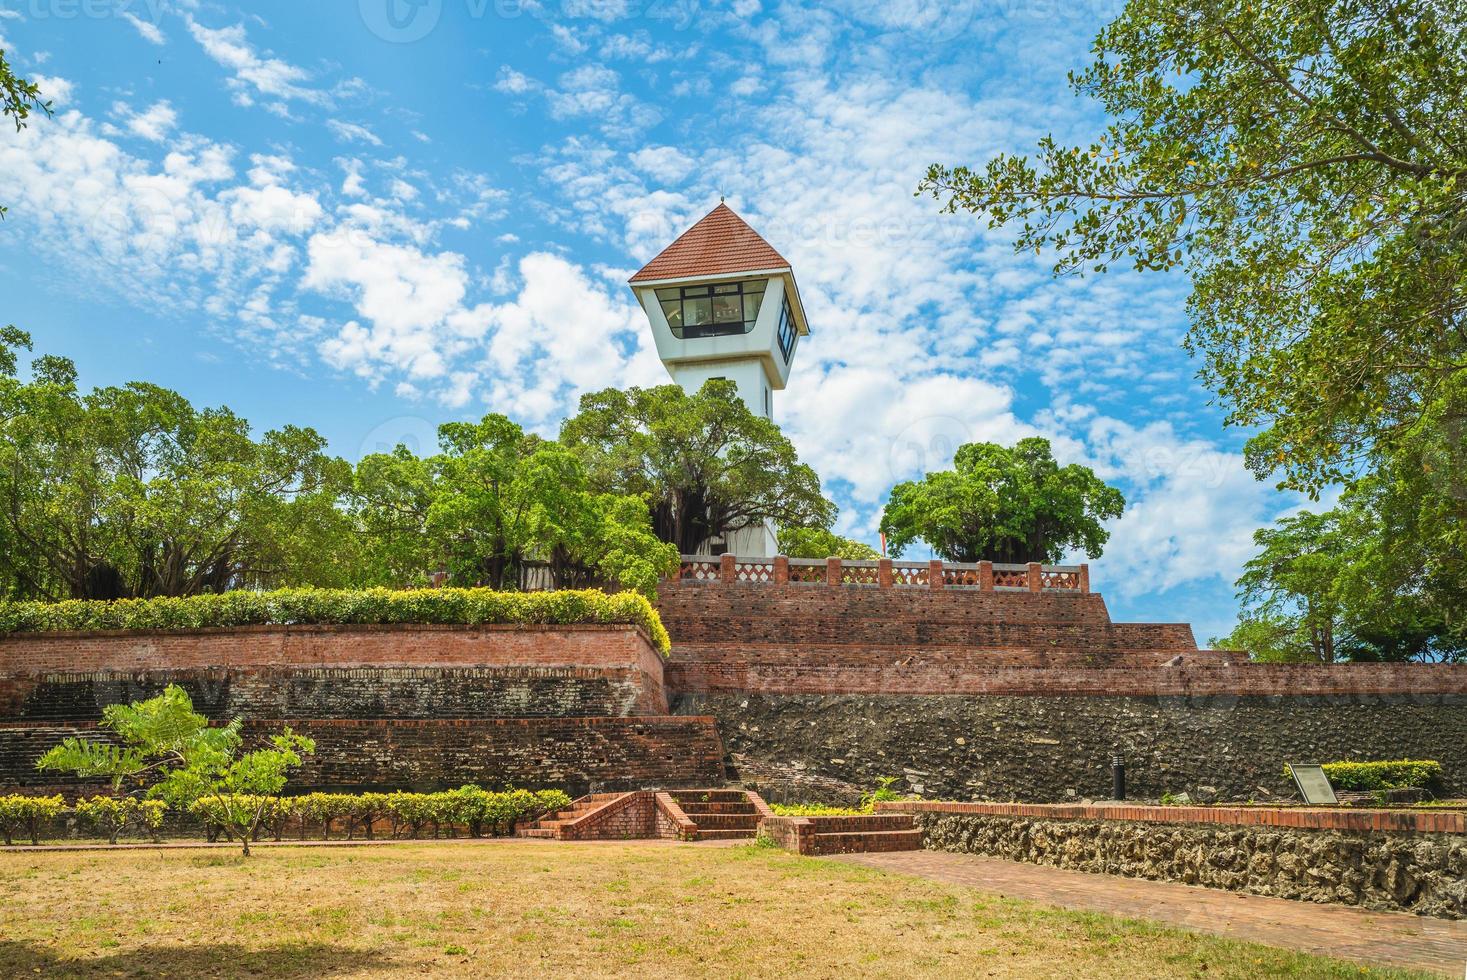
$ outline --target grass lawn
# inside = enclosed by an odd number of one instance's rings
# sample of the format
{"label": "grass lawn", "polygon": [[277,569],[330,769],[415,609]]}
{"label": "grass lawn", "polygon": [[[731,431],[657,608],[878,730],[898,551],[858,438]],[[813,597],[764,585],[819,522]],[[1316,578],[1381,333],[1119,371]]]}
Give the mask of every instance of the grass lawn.
{"label": "grass lawn", "polygon": [[1322,977],[1407,976],[1095,914],[1060,911],[962,888],[748,845],[585,844],[500,841],[334,849],[262,848],[249,860],[215,850],[0,854],[0,976],[381,976],[394,974],[567,976],[604,975],[675,976],[1068,976],[1132,978],[1139,976]]}

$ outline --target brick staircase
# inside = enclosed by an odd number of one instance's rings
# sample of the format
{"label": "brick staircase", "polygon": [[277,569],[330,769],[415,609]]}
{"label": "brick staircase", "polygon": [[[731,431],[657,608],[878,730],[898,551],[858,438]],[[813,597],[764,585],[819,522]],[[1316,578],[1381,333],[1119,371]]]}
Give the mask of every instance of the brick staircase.
{"label": "brick staircase", "polygon": [[705,790],[675,790],[667,794],[696,826],[696,840],[751,839],[755,837],[760,820],[770,812],[762,799],[755,794],[740,790],[709,789]]}
{"label": "brick staircase", "polygon": [[570,808],[547,814],[532,824],[515,828],[516,836],[532,838],[553,839],[564,839],[564,825],[579,818],[587,816],[623,798],[629,794],[615,793],[589,794],[573,801]]}

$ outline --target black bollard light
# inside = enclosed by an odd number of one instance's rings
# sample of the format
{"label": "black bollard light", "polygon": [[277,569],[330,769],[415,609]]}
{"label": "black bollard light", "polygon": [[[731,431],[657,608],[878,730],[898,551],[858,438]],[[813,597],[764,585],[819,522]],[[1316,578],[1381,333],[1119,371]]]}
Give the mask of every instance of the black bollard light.
{"label": "black bollard light", "polygon": [[1126,796],[1125,767],[1122,757],[1117,754],[1113,756],[1111,765],[1112,771],[1112,798],[1116,800],[1124,800]]}

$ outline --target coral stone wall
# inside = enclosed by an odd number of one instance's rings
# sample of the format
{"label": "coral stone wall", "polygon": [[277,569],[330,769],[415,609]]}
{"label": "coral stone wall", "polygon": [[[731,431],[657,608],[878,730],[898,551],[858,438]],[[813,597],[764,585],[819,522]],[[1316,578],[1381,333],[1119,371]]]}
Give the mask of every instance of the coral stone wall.
{"label": "coral stone wall", "polygon": [[[1013,807],[1017,814],[985,813],[985,806],[920,804],[915,815],[926,848],[984,855],[1085,871],[1184,883],[1306,901],[1350,904],[1378,910],[1403,911],[1451,919],[1467,918],[1467,834],[1463,833],[1462,814],[1427,814],[1420,823],[1425,827],[1452,826],[1453,833],[1428,830],[1352,829],[1334,816],[1367,818],[1369,814],[1266,810],[1200,815],[1210,822],[1194,822],[1185,811],[1174,816],[1159,808],[1135,808],[1148,819],[1111,818],[1103,808],[1056,808],[1052,816],[1042,807]],[[1090,818],[1069,816],[1070,809],[1089,811]],[[1413,819],[1394,819],[1384,824],[1413,824]]]}
{"label": "coral stone wall", "polygon": [[1316,696],[1143,696],[823,694],[724,693],[676,696],[673,711],[715,716],[738,771],[772,801],[851,800],[885,776],[898,779],[897,788],[937,799],[1057,801],[1110,796],[1110,759],[1117,750],[1126,762],[1129,796],[1155,799],[1168,792],[1234,799],[1264,798],[1293,792],[1281,769],[1285,761],[1324,761],[1349,758],[1432,758],[1444,764],[1448,794],[1467,795],[1467,694]]}

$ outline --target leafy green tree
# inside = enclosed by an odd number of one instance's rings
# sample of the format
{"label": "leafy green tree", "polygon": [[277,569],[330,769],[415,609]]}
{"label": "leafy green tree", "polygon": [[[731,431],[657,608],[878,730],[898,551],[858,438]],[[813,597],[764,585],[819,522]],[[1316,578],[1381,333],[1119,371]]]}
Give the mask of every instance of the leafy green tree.
{"label": "leafy green tree", "polygon": [[16,352],[31,343],[25,333],[9,328],[0,337],[6,354],[0,360],[0,564],[0,571],[13,595],[51,599],[181,596],[258,584],[331,584],[333,543],[340,538],[344,519],[335,505],[350,476],[349,466],[324,454],[324,440],[312,430],[289,426],[254,440],[246,422],[225,409],[197,410],[178,393],[145,382],[98,389],[84,396],[76,388],[74,365],[60,357],[41,357],[33,363],[29,381],[17,377]]}
{"label": "leafy green tree", "polygon": [[956,451],[953,470],[927,474],[922,480],[903,482],[894,487],[880,523],[892,554],[898,556],[916,540],[926,541],[939,556],[951,561],[1058,562],[1069,549],[1081,549],[1091,557],[1099,557],[1110,534],[1101,522],[1120,517],[1126,504],[1121,492],[1098,479],[1090,468],[1075,464],[1059,467],[1045,438],[1025,438],[1010,449],[993,443],[967,443]]}
{"label": "leafy green tree", "polygon": [[269,802],[283,790],[290,772],[302,766],[302,756],[314,753],[314,741],[285,729],[261,747],[245,752],[240,719],[213,728],[206,717],[195,712],[189,696],[181,687],[170,684],[160,696],[128,705],[111,705],[104,709],[102,727],[115,735],[119,744],[70,737],[38,759],[37,769],[63,772],[82,778],[107,777],[117,791],[129,783],[148,797],[186,811],[199,800],[210,800],[219,823],[239,837],[245,857],[250,855],[250,844],[269,812]]}
{"label": "leafy green tree", "polygon": [[951,211],[970,210],[1015,230],[1018,251],[1055,251],[1057,272],[1102,271],[1119,261],[1144,270],[1184,269],[1193,281],[1187,347],[1204,359],[1202,377],[1228,404],[1230,423],[1262,429],[1247,445],[1248,465],[1261,476],[1279,472],[1285,485],[1312,491],[1367,470],[1415,428],[1467,363],[1467,6],[1414,0],[1279,0],[1247,4],[1221,0],[1129,0],[1120,16],[1098,35],[1093,65],[1070,77],[1077,93],[1097,99],[1113,121],[1089,145],[1065,146],[1047,136],[1032,157],[1000,154],[978,169],[933,165],[921,186]]}
{"label": "leafy green tree", "polygon": [[593,490],[640,497],[648,502],[656,537],[692,554],[709,538],[769,523],[779,527],[828,527],[835,515],[834,505],[822,495],[818,477],[810,467],[799,462],[793,445],[772,422],[750,413],[731,382],[713,379],[691,396],[675,385],[624,391],[609,389],[582,397],[579,413],[563,425],[560,441],[583,461]]}
{"label": "leafy green tree", "polygon": [[1461,611],[1467,584],[1451,576],[1438,562],[1445,548],[1420,530],[1421,496],[1413,478],[1402,486],[1378,476],[1357,482],[1330,512],[1293,514],[1254,535],[1261,552],[1248,563],[1238,583],[1244,616],[1231,635],[1213,641],[1218,647],[1250,651],[1257,660],[1294,662],[1460,660],[1467,654],[1467,633]]}
{"label": "leafy green tree", "polygon": [[654,536],[648,510],[641,498],[592,491],[580,459],[558,444],[528,434],[503,415],[490,414],[477,423],[449,423],[440,427],[440,453],[424,461],[403,448],[364,458],[357,467],[352,505],[362,541],[360,584],[409,584],[433,569],[448,570],[450,581],[516,588],[527,565],[546,566],[556,588],[614,585],[653,595],[658,580],[676,567],[677,551]]}
{"label": "leafy green tree", "polygon": [[789,528],[781,530],[778,536],[780,551],[788,557],[812,559],[836,557],[848,560],[872,560],[881,557],[877,551],[864,543],[840,536],[824,528]]}
{"label": "leafy green tree", "polygon": [[[41,92],[36,84],[16,75],[4,56],[4,50],[0,48],[0,115],[11,117],[18,132],[27,125],[26,121],[32,110],[39,110],[49,117],[52,113],[51,102],[42,100]],[[7,208],[0,204],[0,220],[6,214]]]}

